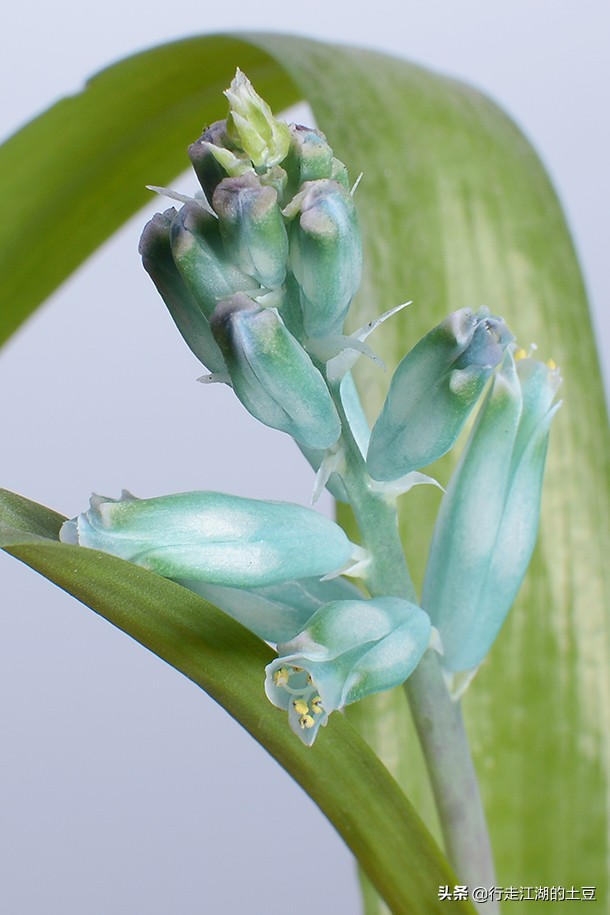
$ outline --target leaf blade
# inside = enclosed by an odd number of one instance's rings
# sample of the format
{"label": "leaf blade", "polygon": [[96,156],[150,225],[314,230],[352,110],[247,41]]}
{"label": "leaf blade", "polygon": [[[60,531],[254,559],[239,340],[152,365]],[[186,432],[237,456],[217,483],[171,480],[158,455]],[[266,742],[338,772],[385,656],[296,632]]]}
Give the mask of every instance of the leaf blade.
{"label": "leaf blade", "polygon": [[[263,687],[265,664],[274,656],[270,649],[251,633],[193,593],[172,582],[108,554],[62,543],[51,537],[29,540],[28,525],[44,524],[50,510],[0,490],[0,539],[4,535],[4,549],[62,587],[195,682],[232,714],[310,794],[333,823],[395,910],[425,915],[444,911],[441,901],[435,898],[437,885],[454,879],[444,859],[403,794],[354,729],[339,714],[310,751],[294,738],[283,715],[266,700]],[[419,892],[423,879],[430,890],[429,898]],[[470,903],[455,911],[472,912]]]}

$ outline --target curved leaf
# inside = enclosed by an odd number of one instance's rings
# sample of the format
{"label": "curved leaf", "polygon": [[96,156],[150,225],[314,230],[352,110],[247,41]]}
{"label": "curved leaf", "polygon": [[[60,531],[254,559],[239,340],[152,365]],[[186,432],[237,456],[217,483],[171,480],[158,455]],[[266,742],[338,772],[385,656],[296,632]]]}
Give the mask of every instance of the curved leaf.
{"label": "curved leaf", "polygon": [[[246,629],[191,592],[167,580],[108,554],[57,542],[61,515],[0,489],[0,546],[65,589],[198,684],[236,718],[310,794],[345,840],[394,911],[424,915],[445,912],[436,892],[438,884],[451,884],[456,880],[435,844],[401,790],[352,726],[339,714],[319,736],[314,748],[305,748],[289,730],[286,719],[267,700],[264,691],[264,668],[274,653]],[[470,902],[455,906],[456,912],[473,912]]]}
{"label": "curved leaf", "polygon": [[205,36],[168,44],[129,58],[89,79],[82,93],[64,99],[16,133],[0,147],[0,194],[11,218],[3,221],[0,230],[0,344],[70,274],[138,209],[151,199],[146,184],[165,185],[189,165],[185,149],[201,132],[202,126],[224,116],[226,105],[222,94],[240,64],[275,108],[281,108],[298,100],[298,92],[263,50],[229,36]]}
{"label": "curved leaf", "polygon": [[[408,347],[452,309],[485,305],[504,315],[526,345],[533,339],[563,367],[566,400],[553,431],[539,545],[529,577],[510,621],[466,699],[466,711],[491,823],[501,882],[521,884],[596,883],[602,899],[607,862],[608,742],[607,738],[608,664],[609,440],[601,386],[581,279],[559,205],[540,163],[520,132],[492,103],[468,87],[383,55],[286,36],[196,38],[137,55],[97,75],[83,94],[60,103],[13,138],[0,153],[0,181],[11,220],[1,246],[6,296],[1,314],[5,335],[144,199],[144,183],[168,181],[186,162],[182,149],[198,132],[202,122],[221,114],[220,92],[238,63],[276,108],[303,95],[310,100],[319,123],[352,173],[365,172],[356,198],[362,224],[367,265],[356,324],[409,297],[417,303],[378,334],[374,344],[391,369]],[[420,580],[438,495],[423,486],[405,498],[404,534],[416,579]],[[371,419],[378,412],[389,380],[363,364],[359,378]],[[449,458],[436,468],[441,480],[448,478]],[[33,213],[37,223],[36,245],[29,242]],[[391,742],[384,725],[378,744]]]}

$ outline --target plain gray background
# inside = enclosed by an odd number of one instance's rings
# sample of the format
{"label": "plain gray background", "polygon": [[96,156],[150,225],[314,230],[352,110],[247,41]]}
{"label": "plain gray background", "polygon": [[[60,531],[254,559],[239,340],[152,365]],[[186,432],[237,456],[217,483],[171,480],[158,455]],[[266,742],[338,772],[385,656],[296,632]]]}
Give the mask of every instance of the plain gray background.
{"label": "plain gray background", "polygon": [[[1,644],[0,649],[0,912],[4,915],[206,915],[290,911],[292,915],[358,913],[359,907],[351,856],[315,807],[270,758],[226,714],[184,678],[32,572],[2,554],[0,561]],[[71,4],[13,4],[0,21],[1,131],[5,136],[61,95],[78,90],[85,77],[120,57],[153,44],[194,33],[249,28],[300,33],[383,49],[470,81],[493,96],[519,122],[542,155],[566,207],[592,296],[606,372],[610,339],[607,308],[608,120],[608,7],[604,1],[584,0],[578,5],[522,0],[495,2],[407,2],[399,8],[383,0],[366,7],[335,0],[277,7],[271,1],[205,6],[200,2]],[[312,476],[287,437],[256,425],[226,389],[195,384],[200,367],[183,344],[138,262],[137,243],[141,225],[158,206],[156,200],[72,278],[0,355],[0,484],[72,515],[85,507],[91,489],[114,496],[124,486],[143,496],[202,487],[308,503]],[[311,876],[303,880],[302,862]]]}

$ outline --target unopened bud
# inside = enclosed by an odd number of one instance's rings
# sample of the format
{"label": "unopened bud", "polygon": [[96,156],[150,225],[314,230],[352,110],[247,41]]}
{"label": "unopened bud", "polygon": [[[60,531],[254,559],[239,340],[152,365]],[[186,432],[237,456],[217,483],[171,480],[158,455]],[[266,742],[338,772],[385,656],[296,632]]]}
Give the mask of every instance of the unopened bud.
{"label": "unopened bud", "polygon": [[287,217],[298,216],[292,227],[290,240],[292,269],[301,289],[301,300],[305,333],[313,339],[341,332],[347,311],[360,282],[362,263],[362,251],[356,211],[352,198],[342,185],[330,178],[306,183],[284,212]]}
{"label": "unopened bud", "polygon": [[534,547],[538,525],[542,482],[550,424],[558,407],[553,401],[561,380],[558,370],[530,358],[515,361],[508,351],[501,369],[497,374],[442,501],[434,531],[423,588],[422,603],[440,634],[443,648],[442,663],[452,673],[470,670],[479,665],[489,650],[514,600],[523,579]]}
{"label": "unopened bud", "polygon": [[271,167],[281,162],[287,154],[290,142],[290,138],[287,125],[276,120],[269,106],[256,92],[247,77],[238,69],[229,89],[224,92],[230,104],[230,111],[227,121],[227,131],[231,140],[246,152],[255,167]]}
{"label": "unopened bud", "polygon": [[501,361],[505,349],[513,337],[502,319],[489,315],[487,308],[474,314],[467,308],[453,313],[424,337],[402,360],[395,371],[383,409],[373,429],[367,457],[368,471],[374,479],[384,481],[394,480],[431,463],[447,452],[454,444],[493,370]]}
{"label": "unopened bud", "polygon": [[171,223],[176,216],[176,211],[172,208],[161,214],[156,214],[145,227],[140,240],[139,249],[144,267],[153,281],[183,338],[196,356],[211,372],[220,374],[226,372],[224,360],[210,329],[209,323],[202,309],[192,294],[177,268],[171,251],[170,238]]}
{"label": "unopened bud", "polygon": [[300,443],[315,448],[326,449],[338,439],[341,429],[339,417],[323,377],[303,348],[286,328],[276,309],[264,308],[245,294],[236,294],[218,305],[211,319],[211,328],[223,354],[236,395],[250,413],[266,425],[288,433]]}
{"label": "unopened bud", "polygon": [[288,256],[288,237],[278,202],[277,190],[269,186],[263,186],[256,175],[249,173],[240,177],[226,178],[217,186],[213,196],[213,206],[218,216],[220,231],[228,257],[245,273],[255,278],[261,285],[270,289],[279,287],[285,279]]}
{"label": "unopened bud", "polygon": [[207,317],[210,317],[219,300],[229,297],[238,291],[259,289],[258,281],[246,274],[230,261],[224,248],[217,220],[195,203],[186,203],[172,222],[170,238],[173,257],[182,276]]}

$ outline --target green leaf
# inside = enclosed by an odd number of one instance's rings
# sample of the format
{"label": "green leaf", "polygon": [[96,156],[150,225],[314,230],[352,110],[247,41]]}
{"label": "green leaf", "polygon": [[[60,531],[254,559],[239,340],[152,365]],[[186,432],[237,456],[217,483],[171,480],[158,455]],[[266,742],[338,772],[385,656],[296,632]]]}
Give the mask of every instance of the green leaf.
{"label": "green leaf", "polygon": [[[64,519],[59,514],[0,489],[0,542],[5,550],[49,578],[195,682],[237,719],[309,793],[346,841],[373,882],[396,912],[431,915],[445,911],[443,902],[437,899],[437,885],[451,884],[456,880],[442,855],[406,798],[354,728],[339,714],[309,750],[291,733],[285,716],[269,703],[264,692],[264,666],[275,656],[264,642],[201,598],[174,583],[108,554],[58,542],[58,530]],[[469,902],[455,908],[455,912],[474,912]]]}
{"label": "green leaf", "polygon": [[[286,36],[193,38],[130,58],[96,76],[83,94],[63,101],[12,138],[0,152],[0,185],[10,218],[2,227],[3,332],[6,336],[73,268],[145,200],[145,183],[167,183],[187,162],[182,148],[198,135],[202,123],[224,113],[220,94],[238,64],[276,109],[302,95],[310,100],[319,124],[353,175],[365,172],[356,196],[364,237],[366,269],[354,325],[407,298],[416,303],[376,335],[373,344],[392,370],[405,350],[452,309],[485,305],[504,316],[526,347],[532,339],[560,364],[565,378],[564,403],[552,433],[540,538],[531,571],[507,626],[464,703],[497,854],[500,883],[598,885],[598,898],[604,898],[608,856],[608,706],[609,506],[610,446],[600,378],[581,278],[559,205],[536,155],[513,123],[484,96],[466,86],[383,55]],[[421,486],[404,498],[404,534],[416,579],[420,582],[438,494]],[[359,378],[371,419],[377,415],[389,378],[363,363]],[[392,753],[393,733],[374,723],[375,743]],[[424,798],[426,780],[403,762],[415,794]],[[434,468],[446,482],[451,458]]]}
{"label": "green leaf", "polygon": [[298,100],[298,92],[286,77],[278,79],[278,69],[265,52],[236,38],[205,36],[163,46],[127,59],[91,78],[82,93],[63,99],[15,134],[0,149],[0,195],[9,217],[0,224],[0,344],[68,276],[137,210],[152,198],[146,184],[165,185],[188,166],[185,148],[199,136],[203,125],[225,116],[227,105],[222,92],[230,82],[238,62],[272,106],[279,109]]}

